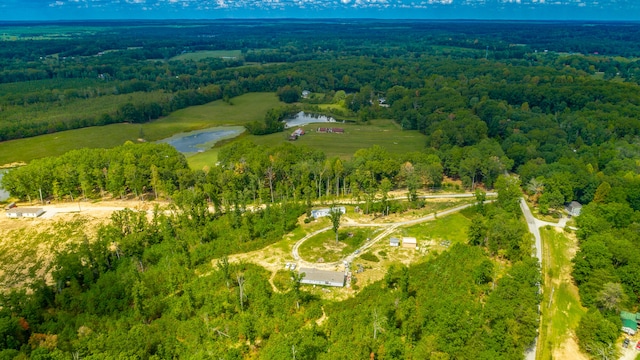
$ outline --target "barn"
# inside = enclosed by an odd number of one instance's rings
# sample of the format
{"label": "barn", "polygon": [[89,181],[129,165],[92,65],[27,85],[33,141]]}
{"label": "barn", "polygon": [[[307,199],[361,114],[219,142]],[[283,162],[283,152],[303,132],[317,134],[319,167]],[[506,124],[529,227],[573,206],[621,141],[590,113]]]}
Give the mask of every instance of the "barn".
{"label": "barn", "polygon": [[405,248],[413,248],[413,249],[417,248],[417,239],[414,237],[403,237],[402,242],[402,247]]}
{"label": "barn", "polygon": [[341,272],[322,270],[311,268],[300,268],[299,273],[304,275],[300,282],[303,284],[308,284],[326,286],[343,287],[345,283],[345,273]]}
{"label": "barn", "polygon": [[41,208],[26,208],[14,207],[16,208],[9,209],[6,213],[7,217],[12,218],[19,218],[23,217],[34,218],[38,217],[44,213],[44,210]]}

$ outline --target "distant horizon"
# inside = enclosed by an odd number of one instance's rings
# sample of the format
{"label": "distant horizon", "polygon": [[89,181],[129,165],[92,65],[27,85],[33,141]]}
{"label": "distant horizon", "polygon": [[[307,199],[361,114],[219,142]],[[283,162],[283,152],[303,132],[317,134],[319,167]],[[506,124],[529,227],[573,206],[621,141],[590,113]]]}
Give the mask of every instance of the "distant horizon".
{"label": "distant horizon", "polygon": [[0,4],[0,10],[4,16],[3,21],[43,21],[170,20],[275,19],[326,19],[330,18],[341,19],[420,20],[494,20],[517,21],[640,21],[640,1],[634,0],[419,0],[239,0],[3,0]]}
{"label": "distant horizon", "polygon": [[588,18],[580,19],[539,19],[497,18],[493,19],[481,18],[387,18],[365,17],[321,17],[315,18],[293,17],[231,17],[209,18],[177,18],[103,18],[81,19],[70,18],[68,19],[28,19],[6,20],[0,20],[0,24],[7,23],[41,23],[76,22],[80,23],[85,22],[118,22],[141,21],[157,22],[168,21],[235,21],[252,20],[279,21],[288,20],[311,21],[333,21],[337,20],[370,21],[414,21],[455,22],[459,21],[464,22],[552,22],[556,23],[561,22],[582,22],[605,23],[617,22],[624,23],[640,23],[640,19],[627,20],[625,19],[592,19]]}

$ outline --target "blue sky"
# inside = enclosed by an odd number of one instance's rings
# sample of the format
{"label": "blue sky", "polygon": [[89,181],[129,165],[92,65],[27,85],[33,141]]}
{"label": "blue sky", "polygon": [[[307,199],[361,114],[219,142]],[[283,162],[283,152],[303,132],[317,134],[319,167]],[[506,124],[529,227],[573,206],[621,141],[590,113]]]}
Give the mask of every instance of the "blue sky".
{"label": "blue sky", "polygon": [[528,20],[640,20],[640,0],[0,0],[0,20],[64,20],[107,19],[202,19],[237,18],[377,18],[400,19],[404,18],[421,19],[505,19]]}

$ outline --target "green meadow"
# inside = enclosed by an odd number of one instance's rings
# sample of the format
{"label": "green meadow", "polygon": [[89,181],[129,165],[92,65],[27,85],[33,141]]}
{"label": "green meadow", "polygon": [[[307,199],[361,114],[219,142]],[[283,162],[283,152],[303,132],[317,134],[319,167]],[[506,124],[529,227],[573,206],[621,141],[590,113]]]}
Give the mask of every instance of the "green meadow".
{"label": "green meadow", "polygon": [[242,55],[240,50],[213,50],[209,51],[201,51],[189,52],[178,55],[169,60],[187,60],[198,61],[207,58],[238,58]]}
{"label": "green meadow", "polygon": [[[269,109],[283,105],[273,93],[252,93],[233,98],[230,102],[216,101],[200,106],[195,106],[180,110],[160,119],[144,124],[116,124],[72,130],[0,143],[0,165],[18,162],[28,162],[36,158],[59,155],[70,150],[86,147],[93,148],[108,148],[120,145],[127,141],[154,141],[166,138],[178,133],[220,126],[240,126],[253,121],[261,121]],[[402,130],[394,121],[381,119],[359,124],[353,123],[309,124],[303,127],[307,133],[291,143],[295,145],[304,145],[324,151],[328,157],[350,158],[359,149],[378,145],[393,153],[401,153],[419,150],[425,147],[425,136],[417,131]],[[188,160],[192,168],[199,169],[216,163],[219,149],[234,140],[224,140],[210,150],[190,156]],[[238,138],[247,139],[260,145],[273,146],[287,141],[292,128],[281,133],[259,136],[243,134]],[[339,127],[344,129],[344,133],[317,133],[317,127]]]}
{"label": "green meadow", "polygon": [[538,359],[555,359],[554,352],[561,348],[576,329],[581,317],[586,313],[586,309],[581,306],[578,290],[572,280],[571,274],[572,268],[572,258],[577,245],[564,234],[547,226],[540,229],[543,244],[544,254],[542,269],[544,279],[543,286],[543,300],[541,306],[541,319],[540,336],[538,342]]}
{"label": "green meadow", "polygon": [[0,165],[17,162],[26,162],[40,157],[60,155],[70,150],[86,147],[93,148],[107,148],[120,145],[126,141],[136,141],[141,138],[147,141],[154,141],[169,137],[177,133],[202,129],[217,126],[242,125],[251,121],[263,119],[266,111],[281,104],[274,93],[252,93],[233,98],[230,104],[219,100],[208,104],[186,108],[175,112],[166,117],[144,124],[116,124],[72,130],[23,139],[0,142]]}
{"label": "green meadow", "polygon": [[403,236],[417,237],[418,241],[425,240],[433,240],[438,243],[442,241],[449,241],[452,243],[466,243],[468,239],[467,234],[469,225],[471,224],[471,219],[475,213],[475,209],[471,208],[467,208],[459,212],[447,215],[440,218],[436,215],[437,220],[423,223],[403,229]]}
{"label": "green meadow", "polygon": [[[393,153],[402,153],[421,150],[425,147],[425,135],[413,130],[403,130],[394,121],[381,119],[362,124],[346,123],[319,123],[302,126],[306,133],[291,143],[298,146],[303,145],[322,150],[328,157],[339,157],[345,159],[351,158],[356,151],[360,149],[378,145]],[[284,132],[260,136],[246,134],[241,137],[260,145],[272,146],[288,141],[289,134],[295,129],[288,129]],[[205,166],[210,166],[216,163],[220,147],[215,147],[207,151],[191,156],[188,160],[192,169],[201,169]],[[339,127],[344,129],[344,134],[332,133],[317,133],[317,127]]]}

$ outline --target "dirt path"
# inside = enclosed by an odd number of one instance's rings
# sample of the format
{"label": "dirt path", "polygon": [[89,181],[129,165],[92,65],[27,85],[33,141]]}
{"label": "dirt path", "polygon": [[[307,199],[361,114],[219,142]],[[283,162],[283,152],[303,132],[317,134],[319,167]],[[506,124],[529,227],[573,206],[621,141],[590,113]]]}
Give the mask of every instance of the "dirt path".
{"label": "dirt path", "polygon": [[[335,262],[325,263],[309,262],[301,258],[299,251],[300,246],[308,239],[320,233],[331,230],[331,226],[320,229],[304,237],[296,242],[292,250],[292,256],[298,263],[299,267],[309,267],[325,269],[335,269],[344,265],[344,263],[351,263],[358,256],[381,240],[385,238],[395,231],[399,226],[409,226],[436,219],[436,214],[431,214],[415,219],[398,221],[387,223],[357,223],[352,220],[344,222],[342,226],[382,227],[386,228],[382,232],[372,239],[366,242],[352,253],[342,259]],[[437,217],[445,216],[457,212],[474,205],[475,204],[465,204],[442,211],[438,213]],[[491,199],[486,202],[491,202]]]}

